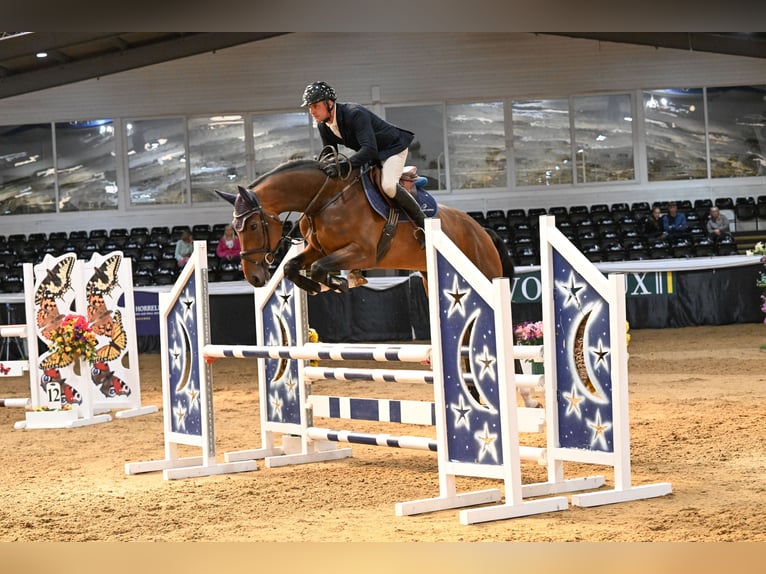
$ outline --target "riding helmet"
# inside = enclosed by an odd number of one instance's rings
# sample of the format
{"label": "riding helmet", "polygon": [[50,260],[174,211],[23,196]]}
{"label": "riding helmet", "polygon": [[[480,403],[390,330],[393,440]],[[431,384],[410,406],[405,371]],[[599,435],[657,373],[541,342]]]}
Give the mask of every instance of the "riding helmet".
{"label": "riding helmet", "polygon": [[325,82],[319,81],[307,85],[304,91],[301,107],[305,107],[311,104],[321,101],[325,101],[329,100],[336,101],[337,98],[335,90]]}

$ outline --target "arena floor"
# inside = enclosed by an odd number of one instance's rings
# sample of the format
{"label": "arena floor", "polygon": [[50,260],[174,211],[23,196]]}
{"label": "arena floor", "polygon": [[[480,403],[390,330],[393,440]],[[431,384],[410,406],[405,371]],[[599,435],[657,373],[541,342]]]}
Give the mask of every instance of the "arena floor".
{"label": "arena floor", "polygon": [[[0,409],[0,541],[249,541],[253,542],[394,541],[429,542],[557,541],[628,542],[687,541],[766,541],[766,354],[759,349],[766,341],[766,326],[758,324],[633,331],[629,351],[630,396],[633,484],[672,482],[673,493],[665,497],[594,508],[571,507],[566,511],[462,527],[454,510],[411,517],[396,517],[393,504],[438,495],[436,457],[431,453],[354,445],[354,458],[330,462],[219,476],[165,482],[160,473],[126,476],[124,463],[163,458],[162,413],[68,430],[14,430],[13,423],[24,417],[21,409]],[[220,461],[224,452],[259,446],[255,361],[226,359],[214,363],[216,443]],[[428,400],[431,388],[424,385],[360,385],[339,394]],[[161,405],[160,355],[140,356],[143,403]],[[405,427],[357,421],[337,425],[362,431],[433,436],[434,428]],[[3,380],[0,397],[21,397],[29,394],[26,378]],[[546,479],[544,467],[526,462],[522,468],[524,483]],[[611,484],[611,468],[579,468],[572,463],[566,475],[604,474]],[[460,491],[498,486],[492,480],[459,479]]]}

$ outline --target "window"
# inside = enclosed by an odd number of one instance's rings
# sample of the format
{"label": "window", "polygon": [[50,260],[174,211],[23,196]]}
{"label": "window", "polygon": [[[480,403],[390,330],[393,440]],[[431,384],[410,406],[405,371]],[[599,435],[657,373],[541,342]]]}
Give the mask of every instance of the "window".
{"label": "window", "polygon": [[512,107],[513,133],[513,151],[516,186],[564,184],[571,184],[573,180],[571,158],[571,132],[569,116],[569,99],[555,99],[553,100],[530,100],[513,102]]}
{"label": "window", "polygon": [[230,191],[236,190],[236,185],[247,186],[247,174],[244,119],[241,115],[221,115],[202,118],[193,118],[188,121],[189,143],[189,159],[191,183],[191,197],[192,203],[212,202],[218,199],[213,190]]}
{"label": "window", "polygon": [[415,137],[409,148],[407,164],[417,167],[418,175],[427,178],[429,182],[424,186],[430,190],[446,190],[446,174],[444,140],[444,107],[440,104],[435,105],[424,105],[393,107],[386,108],[386,120],[404,129],[414,132]]}
{"label": "window", "polygon": [[130,194],[130,205],[161,204],[186,204],[187,176],[186,168],[184,120],[181,118],[150,120],[129,120],[126,125]]}
{"label": "window", "polygon": [[633,180],[635,176],[632,129],[632,116],[630,96],[626,94],[587,96],[573,98],[576,151],[575,155],[576,169],[576,179],[578,183],[586,183]]}
{"label": "window", "polygon": [[711,176],[715,178],[726,177],[766,176],[766,86],[743,87],[707,88],[708,112],[708,134],[710,145]]}
{"label": "window", "polygon": [[320,150],[313,151],[311,137],[310,116],[305,112],[290,112],[286,113],[257,115],[253,117],[253,132],[255,177],[260,176],[288,160],[314,157]]}
{"label": "window", "polygon": [[650,181],[662,181],[707,178],[707,172],[704,111],[704,99],[702,89],[681,90],[675,89],[645,91],[643,95],[643,106],[645,117],[646,149],[648,168],[648,177]]}
{"label": "window", "polygon": [[508,187],[508,180],[506,170],[506,145],[504,119],[504,110],[502,102],[455,104],[447,106],[447,125],[450,183],[452,189],[466,189]]}
{"label": "window", "polygon": [[94,120],[90,121],[66,122],[55,123],[56,151],[56,172],[58,179],[59,196],[58,203],[60,212],[71,211],[118,209],[118,196],[114,125],[111,120]]}
{"label": "window", "polygon": [[55,193],[55,179],[51,124],[31,124],[27,125],[12,125],[0,127],[0,212],[4,215],[55,212],[56,208]]}

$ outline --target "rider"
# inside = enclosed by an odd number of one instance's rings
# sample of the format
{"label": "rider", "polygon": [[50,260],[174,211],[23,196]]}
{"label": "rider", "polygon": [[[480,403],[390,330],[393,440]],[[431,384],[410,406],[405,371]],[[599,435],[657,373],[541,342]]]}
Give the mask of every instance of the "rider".
{"label": "rider", "polygon": [[[414,137],[413,133],[387,122],[366,108],[357,103],[338,103],[335,90],[326,83],[321,81],[308,84],[304,91],[301,107],[308,107],[312,116],[317,123],[323,146],[332,146],[336,151],[339,143],[357,152],[349,158],[351,167],[355,168],[371,162],[379,162],[382,167],[381,187],[384,193],[406,212],[416,227],[415,235],[422,249],[424,245],[424,214],[414,197],[399,183],[408,153],[408,148]],[[322,166],[329,177],[338,177],[339,173],[337,163]]]}

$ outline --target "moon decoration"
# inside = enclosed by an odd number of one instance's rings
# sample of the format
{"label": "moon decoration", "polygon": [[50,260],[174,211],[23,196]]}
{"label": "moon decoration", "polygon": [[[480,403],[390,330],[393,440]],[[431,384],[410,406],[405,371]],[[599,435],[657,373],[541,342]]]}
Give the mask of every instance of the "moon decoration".
{"label": "moon decoration", "polygon": [[179,382],[176,387],[176,393],[183,392],[190,382],[191,374],[191,352],[192,346],[190,336],[184,323],[176,314],[176,323],[180,333],[183,346],[183,353],[182,351],[183,363]]}
{"label": "moon decoration", "polygon": [[[283,316],[275,313],[275,318],[278,326],[281,342],[281,346],[289,346],[291,342],[288,327]],[[289,367],[289,360],[284,358],[279,359],[273,381],[279,381],[286,373]]]}
{"label": "moon decoration", "polygon": [[[492,412],[495,410],[482,392],[479,378],[474,374],[472,366],[472,357],[461,357],[462,353],[458,352],[457,364],[460,384],[466,395],[479,407]],[[466,323],[460,337],[461,344],[460,347],[467,347],[473,349],[473,340],[475,332],[475,326],[479,315],[475,314]]]}
{"label": "moon decoration", "polygon": [[592,314],[592,310],[589,311],[583,315],[576,329],[572,349],[572,356],[575,366],[575,371],[582,386],[594,401],[602,403],[609,402],[606,397],[597,380],[594,380],[589,371],[587,361],[585,355],[585,339],[587,327]]}

